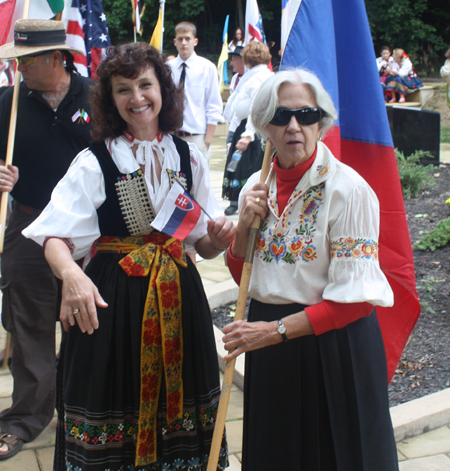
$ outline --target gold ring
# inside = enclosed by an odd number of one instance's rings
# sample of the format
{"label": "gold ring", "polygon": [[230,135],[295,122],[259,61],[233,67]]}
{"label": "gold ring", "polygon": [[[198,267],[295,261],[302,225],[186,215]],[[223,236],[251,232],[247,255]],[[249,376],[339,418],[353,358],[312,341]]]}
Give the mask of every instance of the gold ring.
{"label": "gold ring", "polygon": [[259,205],[260,199],[260,197],[256,197],[255,201],[257,205]]}
{"label": "gold ring", "polygon": [[80,312],[81,311],[77,308],[73,310],[73,315],[75,316],[79,314]]}

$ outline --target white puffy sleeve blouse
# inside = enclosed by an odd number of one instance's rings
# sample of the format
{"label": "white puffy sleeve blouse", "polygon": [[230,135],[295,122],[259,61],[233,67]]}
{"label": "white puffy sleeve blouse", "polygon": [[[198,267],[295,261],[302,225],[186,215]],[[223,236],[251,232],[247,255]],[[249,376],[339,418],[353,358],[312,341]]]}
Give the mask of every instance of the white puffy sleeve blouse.
{"label": "white puffy sleeve blouse", "polygon": [[[96,157],[89,149],[85,149],[74,159],[66,174],[54,189],[50,202],[38,218],[23,231],[23,235],[42,245],[48,236],[69,239],[74,246],[72,254],[75,261],[89,255],[93,243],[100,236],[97,211],[106,199],[105,184],[101,168]],[[170,189],[170,184],[167,169],[180,171],[180,159],[171,135],[163,135],[161,142],[156,139],[147,145],[154,147],[162,168],[160,182],[150,161],[145,163],[145,177],[150,197],[157,214],[159,212]],[[189,144],[193,182],[191,194],[205,211],[213,220],[222,215],[221,209],[210,187],[209,173],[206,161],[194,144]],[[120,137],[113,140],[107,140],[106,144],[111,151],[112,158],[121,173],[126,174],[132,173],[141,168],[131,151],[131,145],[126,139]],[[185,240],[186,251],[195,252],[194,244],[207,233],[207,217],[204,211],[192,232]]]}
{"label": "white puffy sleeve blouse", "polygon": [[[393,305],[393,292],[379,265],[379,204],[376,195],[367,183],[354,170],[338,161],[324,144],[319,141],[316,160],[299,182],[282,214],[278,212],[276,178],[272,177],[269,183],[269,213],[263,223],[255,254],[249,292],[250,296],[262,302],[276,304],[300,303],[306,305],[314,305],[325,299],[341,303],[365,302],[385,307]],[[245,194],[259,179],[259,172],[250,178],[240,195],[240,204]]]}

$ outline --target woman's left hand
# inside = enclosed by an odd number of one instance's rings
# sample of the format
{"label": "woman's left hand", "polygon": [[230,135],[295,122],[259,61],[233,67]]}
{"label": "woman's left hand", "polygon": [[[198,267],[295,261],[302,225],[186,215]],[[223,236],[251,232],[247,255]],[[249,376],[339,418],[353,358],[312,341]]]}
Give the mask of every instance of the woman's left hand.
{"label": "woman's left hand", "polygon": [[233,222],[224,216],[221,216],[214,221],[209,219],[207,228],[209,237],[214,247],[221,249],[226,250],[235,237],[236,229]]}
{"label": "woman's left hand", "polygon": [[224,357],[224,361],[228,361],[245,352],[252,351],[276,344],[281,342],[281,338],[277,331],[278,325],[276,321],[270,322],[259,321],[257,322],[236,321],[225,326],[223,330],[224,335],[223,340],[225,349],[230,353]]}
{"label": "woman's left hand", "polygon": [[235,148],[242,152],[245,152],[247,149],[251,141],[251,138],[248,136],[242,138],[236,143]]}

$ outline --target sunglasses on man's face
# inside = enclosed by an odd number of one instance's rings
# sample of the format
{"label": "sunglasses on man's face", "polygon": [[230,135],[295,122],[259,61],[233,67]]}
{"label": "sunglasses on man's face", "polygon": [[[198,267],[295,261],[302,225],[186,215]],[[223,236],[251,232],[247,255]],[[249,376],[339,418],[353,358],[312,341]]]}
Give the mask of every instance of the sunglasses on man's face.
{"label": "sunglasses on man's face", "polygon": [[25,66],[29,66],[37,62],[39,56],[40,56],[44,54],[40,54],[36,55],[24,56],[22,57],[16,58],[18,64],[21,64]]}
{"label": "sunglasses on man's face", "polygon": [[310,125],[318,123],[321,119],[322,113],[321,109],[315,108],[290,109],[284,108],[277,108],[274,116],[270,122],[270,124],[277,126],[284,126],[288,124],[291,120],[294,115],[297,121],[300,125]]}

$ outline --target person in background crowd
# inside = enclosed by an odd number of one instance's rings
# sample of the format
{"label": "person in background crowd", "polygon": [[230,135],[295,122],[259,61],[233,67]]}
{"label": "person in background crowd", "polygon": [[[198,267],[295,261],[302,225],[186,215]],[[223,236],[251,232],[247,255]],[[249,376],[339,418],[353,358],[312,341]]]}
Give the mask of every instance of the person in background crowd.
{"label": "person in background crowd", "polygon": [[237,46],[239,46],[243,47],[244,45],[244,37],[242,29],[238,27],[235,31],[233,37],[232,41],[229,43],[228,47],[229,51],[234,51]]}
{"label": "person in background crowd", "polygon": [[[229,86],[230,96],[233,94],[245,72],[245,66],[242,59],[241,54],[244,48],[241,46],[237,46],[233,51],[229,51],[229,56],[232,56],[230,61],[234,74],[231,81]],[[226,142],[226,153],[228,153],[235,130],[239,124],[239,120],[236,116],[231,113],[230,106],[226,106],[231,103],[229,99],[228,100],[224,110],[224,118],[228,126],[228,132]]]}
{"label": "person in background crowd", "polygon": [[444,64],[441,68],[440,71],[440,75],[446,80],[447,84],[447,103],[450,108],[450,49],[445,53],[446,60]]}
{"label": "person in background crowd", "polygon": [[[224,173],[222,196],[230,201],[229,207],[225,209],[225,215],[237,213],[239,193],[250,175],[261,168],[263,153],[261,141],[256,135],[252,123],[248,119],[255,96],[261,85],[273,74],[268,67],[271,57],[268,47],[261,42],[253,42],[243,48],[241,54],[243,63],[249,69],[240,80],[235,92],[229,98],[224,113],[230,123],[230,129],[235,128],[228,152]],[[243,154],[238,161],[233,164],[237,164],[236,168],[230,167],[236,149]]]}
{"label": "person in background crowd", "polygon": [[168,62],[171,67],[175,84],[184,88],[185,98],[185,103],[183,125],[176,135],[187,142],[194,143],[206,159],[209,166],[210,154],[210,148],[217,123],[223,120],[221,113],[223,105],[219,89],[219,80],[217,68],[211,61],[197,55],[194,50],[198,42],[196,26],[189,22],[181,22],[176,26],[174,43],[178,51],[178,57]]}
{"label": "person in background crowd", "polygon": [[394,61],[393,65],[386,68],[386,71],[389,75],[385,81],[384,86],[386,91],[391,91],[393,97],[388,101],[391,103],[396,102],[397,98],[396,94],[398,93],[399,97],[398,102],[403,104],[406,100],[405,96],[415,91],[423,86],[421,81],[414,70],[413,65],[407,54],[401,49],[398,48],[393,50],[393,57]]}
{"label": "person in background crowd", "polygon": [[[381,81],[386,103],[392,98],[391,91],[384,91],[384,85],[386,81],[389,76],[389,74],[386,70],[388,66],[393,67],[394,61],[391,52],[390,48],[387,46],[383,46],[381,49],[381,56],[376,59],[379,73],[380,77],[380,83]],[[395,68],[398,68],[397,63]]]}
{"label": "person in background crowd", "polygon": [[11,367],[14,383],[12,405],[0,413],[0,460],[14,456],[25,442],[33,441],[45,428],[54,417],[56,382],[55,327],[59,314],[58,283],[49,266],[40,247],[22,235],[22,230],[35,220],[47,204],[55,186],[65,173],[78,152],[89,145],[91,125],[88,98],[91,81],[76,74],[72,54],[83,54],[65,44],[66,32],[62,21],[28,19],[15,22],[15,42],[0,46],[0,58],[17,58],[19,70],[24,79],[20,86],[13,165],[5,165],[13,90],[11,86],[0,99],[0,192],[10,192],[14,199],[13,209],[6,232],[1,262],[2,320],[4,327],[11,335],[13,345]]}

